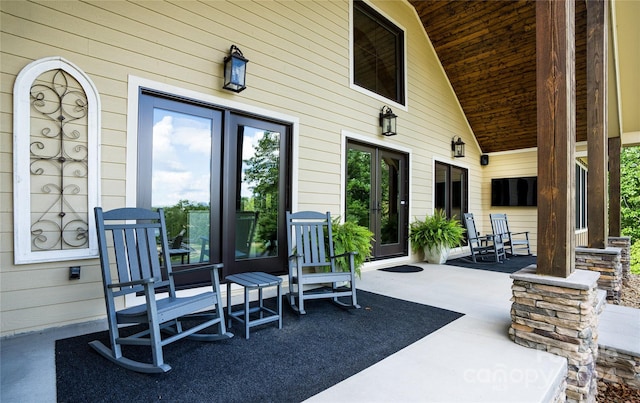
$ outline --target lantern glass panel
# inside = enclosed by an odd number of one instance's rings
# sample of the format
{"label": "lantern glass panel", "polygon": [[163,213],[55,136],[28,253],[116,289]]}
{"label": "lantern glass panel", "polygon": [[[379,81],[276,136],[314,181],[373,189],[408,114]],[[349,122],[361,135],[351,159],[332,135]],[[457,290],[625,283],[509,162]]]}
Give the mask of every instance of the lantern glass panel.
{"label": "lantern glass panel", "polygon": [[246,69],[246,60],[239,58],[232,54],[227,60],[225,64],[225,83],[224,88],[234,91],[238,92],[242,91],[245,87]]}
{"label": "lantern glass panel", "polygon": [[392,115],[387,115],[383,120],[383,131],[387,134],[395,134],[396,132],[396,120],[394,116]]}
{"label": "lantern glass panel", "polygon": [[464,157],[465,155],[465,143],[464,143],[459,139],[455,144],[454,156],[457,157]]}

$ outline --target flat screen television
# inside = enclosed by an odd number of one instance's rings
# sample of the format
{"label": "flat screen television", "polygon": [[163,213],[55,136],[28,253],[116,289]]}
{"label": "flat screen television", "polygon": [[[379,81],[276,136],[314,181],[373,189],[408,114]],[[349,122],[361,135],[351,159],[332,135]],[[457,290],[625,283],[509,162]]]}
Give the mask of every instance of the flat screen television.
{"label": "flat screen television", "polygon": [[491,206],[537,206],[537,177],[497,178],[492,179],[491,186]]}

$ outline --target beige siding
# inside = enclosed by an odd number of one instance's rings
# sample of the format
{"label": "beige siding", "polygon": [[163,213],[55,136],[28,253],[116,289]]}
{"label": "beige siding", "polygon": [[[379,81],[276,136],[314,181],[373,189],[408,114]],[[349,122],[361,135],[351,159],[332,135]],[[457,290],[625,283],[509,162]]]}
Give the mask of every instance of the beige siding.
{"label": "beige siding", "polygon": [[529,231],[530,241],[533,253],[536,254],[537,236],[537,209],[534,207],[491,207],[491,178],[503,178],[523,176],[537,176],[537,153],[533,150],[519,152],[499,153],[490,155],[490,160],[489,165],[483,167],[482,206],[485,213],[480,221],[482,224],[482,231],[490,234],[492,230],[489,218],[489,213],[506,213],[508,217],[510,231],[515,232]]}
{"label": "beige siding", "polygon": [[[367,137],[390,148],[409,150],[412,164],[410,218],[423,216],[433,209],[433,160],[455,164],[470,169],[470,210],[483,217],[489,213],[486,184],[501,158],[493,158],[490,166],[480,170],[478,148],[452,90],[412,7],[403,1],[373,1],[373,5],[407,30],[408,102],[406,109],[393,108],[398,117],[398,136],[380,139],[377,115],[384,102],[349,87],[349,1],[228,2],[131,2],[1,1],[0,32],[1,49],[0,114],[0,282],[1,336],[99,318],[104,312],[97,260],[13,266],[12,123],[13,84],[18,73],[30,62],[44,57],[60,56],[75,64],[91,78],[100,93],[102,106],[101,171],[101,205],[107,209],[123,206],[126,199],[128,84],[130,75],[296,117],[299,121],[298,184],[295,190],[299,209],[308,208],[340,214],[342,137],[344,131]],[[249,60],[248,89],[239,95],[222,91],[222,61],[232,43],[238,45]],[[454,160],[449,153],[452,136],[461,136],[467,145],[467,158]],[[513,226],[531,229],[530,219],[513,211]],[[68,281],[68,266],[82,265],[82,279]]]}
{"label": "beige siding", "polygon": [[576,232],[576,246],[579,247],[586,247],[588,244],[588,234],[587,230],[581,230]]}

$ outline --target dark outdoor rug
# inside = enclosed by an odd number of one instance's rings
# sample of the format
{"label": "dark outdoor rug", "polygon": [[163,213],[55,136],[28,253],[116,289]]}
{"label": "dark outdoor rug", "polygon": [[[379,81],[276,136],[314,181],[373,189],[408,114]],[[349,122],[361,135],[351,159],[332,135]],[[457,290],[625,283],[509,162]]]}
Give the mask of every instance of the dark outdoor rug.
{"label": "dark outdoor rug", "polygon": [[470,257],[466,257],[449,260],[444,264],[468,268],[492,271],[506,273],[513,273],[523,268],[536,263],[536,256],[528,256],[524,255],[522,256],[509,256],[506,260],[501,263],[497,263],[494,261],[479,261],[475,264]]}
{"label": "dark outdoor rug", "polygon": [[[462,316],[455,312],[358,290],[358,299],[361,309],[344,310],[325,300],[314,300],[304,304],[308,314],[298,317],[283,300],[283,329],[277,329],[277,325],[269,324],[251,329],[249,341],[244,338],[242,325],[236,322],[231,330],[235,335],[232,339],[216,342],[198,342],[184,339],[165,346],[163,359],[173,368],[169,373],[149,375],[129,371],[110,362],[94,351],[87,343],[97,337],[107,344],[107,331],[56,341],[56,362],[57,396],[59,402],[149,402],[153,401],[190,402],[300,402],[357,373]],[[150,349],[138,346],[126,346],[139,360],[148,360]],[[273,297],[265,303],[275,304]]]}
{"label": "dark outdoor rug", "polygon": [[381,271],[391,272],[398,273],[413,273],[423,271],[423,268],[417,266],[407,265],[402,265],[398,266],[395,266],[386,268],[378,269]]}

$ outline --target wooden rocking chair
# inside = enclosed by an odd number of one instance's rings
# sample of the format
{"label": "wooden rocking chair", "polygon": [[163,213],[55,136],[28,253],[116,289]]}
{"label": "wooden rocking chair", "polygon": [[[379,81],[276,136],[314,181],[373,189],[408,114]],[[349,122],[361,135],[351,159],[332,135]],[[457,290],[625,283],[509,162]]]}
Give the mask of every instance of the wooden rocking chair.
{"label": "wooden rocking chair", "polygon": [[509,251],[510,255],[514,256],[518,255],[519,250],[520,251],[524,252],[523,255],[531,255],[531,251],[529,239],[529,231],[514,233],[510,231],[506,214],[490,214],[491,223],[494,236],[500,237],[507,251]]}
{"label": "wooden rocking chair", "polygon": [[[332,239],[332,230],[330,212],[324,213],[308,211],[294,213],[286,212],[287,224],[288,252],[289,258],[289,290],[288,299],[292,308],[300,314],[305,314],[305,300],[313,299],[328,298],[340,306],[350,308],[361,308],[357,303],[355,280],[354,255],[358,252],[349,252],[336,256]],[[336,264],[336,259],[347,255],[350,263],[349,271],[341,271]],[[339,301],[339,297],[346,297],[350,302]],[[330,287],[321,287],[325,284],[330,284]]]}
{"label": "wooden rocking chair", "polygon": [[[185,337],[203,341],[211,341],[229,338],[234,335],[226,332],[220,290],[218,270],[222,269],[223,264],[215,264],[173,272],[172,270],[163,210],[153,211],[136,208],[123,208],[104,212],[98,206],[95,213],[110,342],[109,347],[97,340],[88,343],[99,353],[115,363],[133,371],[149,373],[167,372],[172,368],[163,362],[163,346]],[[174,276],[196,270],[210,270],[212,290],[180,298],[176,294]],[[124,357],[122,345],[148,345],[151,349],[151,363],[137,361]],[[145,303],[116,310],[116,299],[129,294],[144,296]],[[133,324],[142,325],[142,330],[130,336],[121,335],[121,326]],[[112,246],[117,279],[113,282],[109,250]],[[213,326],[217,326],[217,333],[199,333],[203,330]],[[164,277],[159,261],[165,262]],[[160,250],[156,244],[159,234]],[[189,320],[188,327],[182,322]]]}
{"label": "wooden rocking chair", "polygon": [[471,256],[474,263],[477,262],[477,259],[483,260],[490,259],[495,262],[499,263],[506,258],[504,246],[501,238],[493,235],[480,236],[476,228],[474,218],[472,213],[464,213],[464,220],[467,232],[468,244],[471,252]]}

